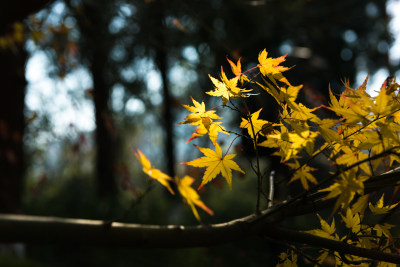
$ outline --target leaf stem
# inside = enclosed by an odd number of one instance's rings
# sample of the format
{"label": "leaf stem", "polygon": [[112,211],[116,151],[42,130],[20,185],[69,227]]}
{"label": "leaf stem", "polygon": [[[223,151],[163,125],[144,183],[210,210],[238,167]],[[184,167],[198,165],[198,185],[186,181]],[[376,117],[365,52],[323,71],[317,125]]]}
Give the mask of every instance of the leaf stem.
{"label": "leaf stem", "polygon": [[269,208],[272,207],[273,203],[274,193],[274,181],[275,171],[273,170],[271,170],[269,177],[269,189],[268,200],[267,198],[268,203],[267,207]]}
{"label": "leaf stem", "polygon": [[260,211],[260,202],[262,186],[262,177],[260,169],[260,164],[259,153],[257,143],[257,133],[255,132],[254,125],[251,118],[251,113],[247,104],[244,100],[242,101],[247,113],[247,118],[250,123],[252,132],[253,133],[253,137],[252,139],[254,148],[256,155],[256,161],[257,189],[257,193],[256,212],[259,213]]}

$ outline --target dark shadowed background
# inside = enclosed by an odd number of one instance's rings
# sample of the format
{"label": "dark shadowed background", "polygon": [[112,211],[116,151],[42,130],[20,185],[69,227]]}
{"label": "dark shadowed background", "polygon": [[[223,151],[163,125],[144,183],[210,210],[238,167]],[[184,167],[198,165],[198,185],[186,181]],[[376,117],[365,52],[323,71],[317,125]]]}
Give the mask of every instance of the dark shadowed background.
{"label": "dark shadowed background", "polygon": [[[0,2],[0,212],[111,220],[155,224],[197,224],[189,209],[157,185],[148,190],[148,180],[130,151],[140,148],[156,167],[171,175],[183,176],[189,171],[199,185],[202,172],[178,164],[199,157],[198,151],[186,142],[195,128],[176,124],[188,114],[181,104],[191,104],[190,96],[205,103],[209,109],[221,104],[204,94],[213,88],[208,74],[218,78],[221,66],[231,75],[226,57],[236,62],[240,57],[244,70],[256,66],[258,53],[266,48],[272,58],[288,54],[285,66],[295,66],[285,74],[294,85],[304,84],[300,100],[310,107],[326,104],[329,84],[334,92],[340,92],[345,77],[355,85],[360,84],[368,72],[371,76],[371,86],[380,86],[388,75],[397,75],[400,54],[395,41],[399,28],[392,15],[398,11],[399,1],[313,0],[169,0],[66,0],[62,1],[40,0],[21,0]],[[276,264],[276,255],[283,249],[265,240],[256,239],[218,247],[175,250],[138,250],[109,248],[9,245],[0,247],[0,266],[162,266],[268,266]],[[234,177],[232,192],[221,178],[201,192],[201,197],[216,214],[212,216],[200,213],[206,222],[221,222],[252,213],[255,207],[256,183],[246,158],[253,158],[252,145],[238,138],[233,145],[240,156],[238,163],[249,175]],[[263,119],[274,121],[278,114],[271,98],[264,93],[248,100],[253,111],[263,108]],[[263,168],[277,170],[277,178],[284,179],[285,168],[265,150],[262,154]],[[224,110],[221,115],[226,119],[226,128],[236,130],[240,118]],[[190,142],[205,146],[211,145],[207,137]],[[229,145],[233,138],[227,135],[223,145]],[[296,189],[294,185],[282,194],[287,194]],[[300,218],[292,223],[307,225]]]}

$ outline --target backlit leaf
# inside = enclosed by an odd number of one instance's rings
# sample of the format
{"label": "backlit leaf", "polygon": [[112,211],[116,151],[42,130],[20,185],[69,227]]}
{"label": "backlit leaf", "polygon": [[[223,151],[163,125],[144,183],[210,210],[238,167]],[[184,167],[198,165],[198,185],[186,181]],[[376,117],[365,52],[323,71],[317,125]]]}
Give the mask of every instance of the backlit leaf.
{"label": "backlit leaf", "polygon": [[189,176],[186,176],[181,179],[177,177],[175,177],[175,181],[177,185],[179,193],[180,193],[184,200],[191,208],[194,215],[198,221],[200,221],[200,217],[195,206],[199,207],[208,213],[208,214],[213,215],[213,211],[210,209],[201,201],[199,196],[197,192],[191,186],[194,180],[195,179]]}
{"label": "backlit leaf", "polygon": [[146,157],[141,151],[139,148],[136,153],[134,150],[133,152],[135,156],[143,166],[143,172],[148,175],[149,175],[149,177],[156,180],[160,183],[165,187],[166,187],[171,194],[175,194],[171,187],[168,181],[172,181],[172,178],[167,175],[159,170],[152,167],[150,162]]}
{"label": "backlit leaf", "polygon": [[203,187],[207,183],[216,177],[219,173],[225,178],[231,189],[232,189],[232,170],[235,170],[244,173],[237,164],[237,163],[232,160],[237,154],[230,154],[222,155],[222,151],[217,142],[215,146],[215,151],[208,148],[204,148],[196,146],[205,156],[183,164],[190,165],[196,167],[207,167],[207,168],[203,176],[202,182],[199,188]]}
{"label": "backlit leaf", "polygon": [[377,205],[371,205],[373,204],[369,203],[369,207],[372,213],[377,214],[384,214],[386,213],[398,205],[398,203],[391,205],[384,206],[384,194],[382,194],[381,198],[380,198],[376,204]]}

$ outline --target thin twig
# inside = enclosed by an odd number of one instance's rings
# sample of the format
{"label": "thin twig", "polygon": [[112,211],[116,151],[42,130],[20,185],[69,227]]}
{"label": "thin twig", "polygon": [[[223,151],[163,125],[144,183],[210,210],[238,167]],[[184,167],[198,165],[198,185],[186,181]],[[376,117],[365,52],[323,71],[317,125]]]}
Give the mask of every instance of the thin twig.
{"label": "thin twig", "polygon": [[132,201],[130,205],[123,213],[123,214],[115,218],[108,220],[107,219],[104,223],[104,225],[109,226],[111,226],[113,222],[120,221],[124,220],[133,210],[135,208],[143,201],[144,197],[148,195],[148,194],[154,187],[154,180],[152,179],[151,178],[148,182],[146,187],[144,191]]}
{"label": "thin twig", "polygon": [[273,170],[271,170],[269,177],[269,187],[268,202],[267,207],[270,208],[273,206],[274,190],[274,181],[275,171]]}
{"label": "thin twig", "polygon": [[260,210],[260,201],[262,188],[262,180],[260,168],[259,157],[259,153],[257,143],[257,137],[251,117],[250,109],[248,107],[246,102],[244,100],[243,103],[248,114],[247,116],[249,123],[250,121],[251,128],[253,135],[254,138],[252,138],[254,148],[256,155],[256,162],[257,173],[256,171],[257,179],[257,195],[256,212],[259,212]]}

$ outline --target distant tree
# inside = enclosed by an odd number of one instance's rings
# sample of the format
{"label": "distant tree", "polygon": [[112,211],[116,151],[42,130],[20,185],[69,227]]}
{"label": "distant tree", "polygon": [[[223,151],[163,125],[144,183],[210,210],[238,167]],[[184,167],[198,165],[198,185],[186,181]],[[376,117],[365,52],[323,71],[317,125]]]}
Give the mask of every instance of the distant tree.
{"label": "distant tree", "polygon": [[53,0],[35,0],[33,1],[2,1],[0,4],[0,133],[0,212],[17,212],[21,207],[22,194],[24,181],[23,180],[25,165],[24,144],[23,140],[25,129],[25,88],[27,84],[25,77],[25,67],[28,56],[25,50],[26,30],[22,21],[30,14],[43,8]]}
{"label": "distant tree", "polygon": [[87,65],[93,80],[93,90],[92,92],[95,111],[96,127],[96,172],[98,191],[101,197],[115,196],[117,189],[115,169],[117,144],[117,136],[114,128],[113,117],[109,104],[113,83],[109,73],[110,57],[110,53],[114,44],[115,40],[109,31],[109,25],[115,13],[115,5],[114,1],[82,1],[82,4],[78,6],[70,6],[71,11],[74,13],[81,36],[79,45],[81,50],[82,64]]}

